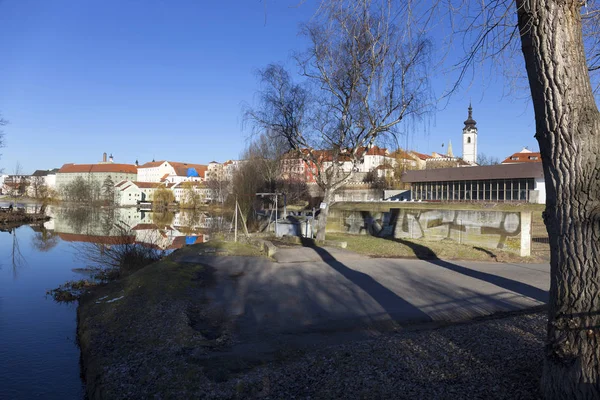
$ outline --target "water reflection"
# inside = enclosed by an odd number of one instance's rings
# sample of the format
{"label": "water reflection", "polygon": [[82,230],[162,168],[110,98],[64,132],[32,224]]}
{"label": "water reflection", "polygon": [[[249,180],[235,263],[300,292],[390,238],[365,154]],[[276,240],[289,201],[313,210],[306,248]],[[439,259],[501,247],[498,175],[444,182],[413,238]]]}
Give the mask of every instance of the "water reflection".
{"label": "water reflection", "polygon": [[228,216],[222,215],[214,216],[204,212],[195,211],[163,212],[155,212],[141,211],[134,208],[97,208],[75,207],[54,207],[48,209],[48,214],[53,218],[42,226],[34,239],[41,248],[52,245],[53,241],[59,239],[63,241],[111,245],[132,242],[158,248],[162,250],[173,250],[190,244],[207,242],[216,232],[225,232],[231,229],[231,223]]}

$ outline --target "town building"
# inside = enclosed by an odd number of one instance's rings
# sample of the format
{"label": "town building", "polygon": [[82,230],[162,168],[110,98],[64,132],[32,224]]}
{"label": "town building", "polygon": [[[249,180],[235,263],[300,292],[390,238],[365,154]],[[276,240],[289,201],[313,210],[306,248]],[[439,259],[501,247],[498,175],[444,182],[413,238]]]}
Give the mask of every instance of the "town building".
{"label": "town building", "polygon": [[[352,161],[350,152],[344,151],[336,158],[342,172],[349,173],[354,169],[353,181],[362,181],[368,172],[375,171],[379,166],[383,165],[394,166],[395,162],[393,155],[385,148],[381,148],[376,145],[370,148],[362,147],[357,150],[357,157],[360,161],[355,165]],[[303,181],[307,183],[316,183],[317,169],[316,163],[322,165],[322,172],[333,166],[333,152],[329,150],[313,150],[313,156],[317,162],[306,162],[297,152],[289,152],[281,159],[282,178],[287,179]],[[303,149],[302,152],[308,155],[309,149]]]}
{"label": "town building", "polygon": [[77,164],[71,163],[65,164],[56,172],[56,188],[60,193],[65,187],[78,178],[82,178],[88,183],[101,186],[109,178],[113,183],[125,180],[137,180],[137,166],[133,164],[114,163],[114,159],[112,153],[108,159],[104,152],[102,162],[91,164]]}
{"label": "town building", "polygon": [[474,166],[466,168],[451,168],[416,170],[405,172],[402,176],[402,181],[411,184],[411,191],[412,199],[419,201],[517,202],[545,203],[546,197],[543,169],[541,163],[515,163],[486,166]]}
{"label": "town building", "polygon": [[5,175],[3,179],[2,188],[2,194],[14,196],[22,196],[27,194],[27,191],[30,185],[31,176],[23,174],[15,174],[11,175]]}
{"label": "town building", "polygon": [[226,181],[232,181],[234,176],[235,172],[240,168],[244,161],[242,160],[227,160],[227,161],[223,163],[224,176]]}
{"label": "town building", "polygon": [[168,182],[143,182],[126,180],[115,185],[115,203],[120,206],[133,206],[137,205],[141,202],[152,202],[154,193],[159,189],[166,189],[173,192],[174,200],[179,203],[185,203],[188,190],[193,190],[198,196],[199,202],[208,202],[212,201],[212,193],[211,189],[207,188],[203,182],[190,182],[189,186],[183,182],[174,183]]}
{"label": "town building", "polygon": [[463,154],[462,159],[466,162],[472,165],[477,165],[477,150],[478,130],[476,126],[476,122],[472,116],[472,109],[471,104],[469,104],[468,111],[468,118],[464,122],[462,146],[463,150]]}
{"label": "town building", "polygon": [[513,154],[505,159],[502,163],[503,164],[526,163],[541,163],[541,156],[539,152],[533,152],[527,148],[523,148],[520,152]]}
{"label": "town building", "polygon": [[154,161],[146,163],[138,167],[138,174],[137,181],[142,182],[159,182],[178,183],[186,181],[204,181],[206,177],[207,165],[168,161],[162,160],[164,161]]}

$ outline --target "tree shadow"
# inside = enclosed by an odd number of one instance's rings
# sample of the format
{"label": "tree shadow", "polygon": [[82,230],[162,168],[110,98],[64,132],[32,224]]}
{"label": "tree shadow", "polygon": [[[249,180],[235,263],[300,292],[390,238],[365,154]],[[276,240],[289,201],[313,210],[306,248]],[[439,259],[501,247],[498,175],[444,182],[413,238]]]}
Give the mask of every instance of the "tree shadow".
{"label": "tree shadow", "polygon": [[301,243],[303,247],[311,247],[327,265],[347,279],[370,296],[373,300],[379,304],[382,308],[391,318],[396,320],[401,319],[405,322],[432,322],[432,318],[420,309],[404,299],[377,281],[369,275],[350,268],[340,262],[330,253],[325,249],[316,245],[314,239],[301,238]]}
{"label": "tree shadow", "polygon": [[410,248],[418,259],[426,260],[435,265],[461,274],[493,284],[497,286],[536,300],[542,302],[547,303],[549,299],[548,291],[543,290],[531,285],[511,279],[461,266],[450,262],[439,259],[435,253],[428,247],[420,244],[398,238],[393,239],[393,240]]}

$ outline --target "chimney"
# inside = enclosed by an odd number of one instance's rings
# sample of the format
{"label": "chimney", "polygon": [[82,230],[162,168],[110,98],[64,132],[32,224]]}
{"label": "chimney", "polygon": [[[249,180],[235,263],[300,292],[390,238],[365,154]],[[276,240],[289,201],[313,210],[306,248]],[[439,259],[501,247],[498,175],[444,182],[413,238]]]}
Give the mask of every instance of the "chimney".
{"label": "chimney", "polygon": [[102,162],[107,162],[107,154],[105,151],[103,154]]}
{"label": "chimney", "polygon": [[112,153],[109,157],[109,162],[112,163],[113,163],[113,157]]}

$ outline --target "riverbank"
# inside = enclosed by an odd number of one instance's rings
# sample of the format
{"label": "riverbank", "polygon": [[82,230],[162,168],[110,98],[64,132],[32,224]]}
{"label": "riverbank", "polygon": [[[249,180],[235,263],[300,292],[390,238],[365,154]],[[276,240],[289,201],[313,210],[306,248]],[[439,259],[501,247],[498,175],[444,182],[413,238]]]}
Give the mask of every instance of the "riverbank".
{"label": "riverbank", "polygon": [[[304,304],[312,308],[316,316],[328,312],[335,315],[346,306],[355,309],[352,298],[358,296],[363,308],[368,308],[373,299],[384,305],[393,299],[389,289],[378,289],[357,266],[363,261],[341,258],[342,252],[332,252],[339,261],[323,261],[317,264],[275,264],[257,254],[253,247],[227,244],[228,248],[207,244],[189,246],[120,280],[98,288],[81,299],[78,315],[78,334],[89,399],[152,398],[285,398],[300,397],[323,398],[471,398],[493,393],[495,398],[537,398],[544,333],[545,315],[541,313],[502,314],[503,318],[489,317],[473,322],[454,324],[434,322],[417,325],[376,324],[367,329],[350,329],[302,330],[292,335],[278,332],[276,327],[302,325],[310,316],[300,308]],[[438,282],[437,296],[445,296],[441,289],[446,288],[457,297],[468,295],[468,302],[461,305],[466,312],[473,306],[479,312],[518,300],[510,296],[483,303],[499,289],[480,282],[482,293],[467,277],[464,283],[471,291],[461,288],[451,289],[442,276],[431,275],[431,283]],[[428,277],[435,267],[454,280],[454,273],[463,273],[479,282],[495,273],[497,268],[470,274],[468,268],[444,262],[441,267],[427,264],[429,272],[410,261]],[[394,302],[405,307],[418,303],[407,294],[422,296],[423,290],[414,287],[429,286],[429,280],[422,280]],[[449,311],[450,303],[438,299],[439,305],[428,311],[433,315]],[[345,281],[347,287],[331,281],[333,277]],[[512,281],[505,279],[495,281],[498,286]],[[247,257],[237,258],[227,255],[245,253]],[[342,291],[351,291],[345,301]]]}
{"label": "riverbank", "polygon": [[44,214],[40,213],[33,213],[29,214],[24,212],[14,211],[0,211],[0,228],[15,227],[29,223],[36,223],[45,221],[50,220],[50,217]]}
{"label": "riverbank", "polygon": [[202,366],[190,362],[189,356],[199,357],[220,348],[228,343],[226,320],[217,310],[211,310],[204,295],[204,289],[214,284],[214,268],[197,263],[180,263],[176,261],[179,257],[202,252],[224,256],[260,256],[260,252],[252,246],[220,242],[190,246],[174,252],[160,261],[147,266],[123,278],[95,288],[80,299],[78,310],[78,339],[82,356],[82,372],[86,382],[87,392],[90,399],[146,398],[161,394],[171,397],[186,398],[186,394],[199,390],[199,383],[193,376],[202,373]]}

